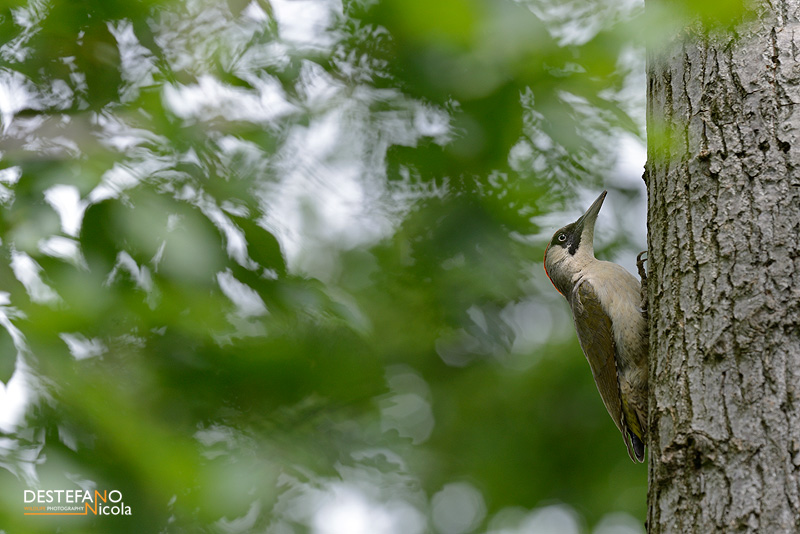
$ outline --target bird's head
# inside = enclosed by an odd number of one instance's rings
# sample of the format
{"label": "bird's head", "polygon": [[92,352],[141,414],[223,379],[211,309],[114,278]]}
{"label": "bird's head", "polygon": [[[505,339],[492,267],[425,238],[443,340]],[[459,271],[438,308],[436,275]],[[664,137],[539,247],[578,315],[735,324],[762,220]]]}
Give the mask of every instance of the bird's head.
{"label": "bird's head", "polygon": [[563,227],[556,231],[546,249],[544,257],[544,267],[547,275],[555,287],[563,295],[567,295],[573,284],[573,275],[594,259],[593,240],[595,223],[601,207],[608,191],[603,191],[583,215],[574,222]]}

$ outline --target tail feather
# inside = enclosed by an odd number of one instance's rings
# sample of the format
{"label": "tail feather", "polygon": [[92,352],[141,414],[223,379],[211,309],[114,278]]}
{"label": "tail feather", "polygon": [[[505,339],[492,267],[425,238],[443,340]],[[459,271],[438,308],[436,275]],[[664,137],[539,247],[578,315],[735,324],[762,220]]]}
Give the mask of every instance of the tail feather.
{"label": "tail feather", "polygon": [[644,452],[645,446],[641,439],[632,432],[629,432],[630,439],[637,462],[644,462]]}

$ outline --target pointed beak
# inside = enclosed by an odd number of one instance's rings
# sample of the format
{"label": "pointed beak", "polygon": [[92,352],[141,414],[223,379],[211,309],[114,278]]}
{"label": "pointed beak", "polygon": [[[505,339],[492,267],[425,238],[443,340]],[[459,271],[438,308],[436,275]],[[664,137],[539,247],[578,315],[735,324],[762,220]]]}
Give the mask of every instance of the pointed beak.
{"label": "pointed beak", "polygon": [[576,229],[579,235],[583,233],[584,228],[588,226],[593,231],[594,226],[598,215],[604,200],[608,192],[604,190],[587,210],[576,222]]}

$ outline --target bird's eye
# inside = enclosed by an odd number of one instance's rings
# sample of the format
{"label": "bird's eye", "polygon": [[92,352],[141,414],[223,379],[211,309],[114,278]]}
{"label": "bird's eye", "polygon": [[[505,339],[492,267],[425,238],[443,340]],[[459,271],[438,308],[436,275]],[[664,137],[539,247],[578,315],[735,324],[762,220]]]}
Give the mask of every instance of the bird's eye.
{"label": "bird's eye", "polygon": [[564,233],[558,235],[558,241],[560,242],[564,242],[567,238],[567,237]]}

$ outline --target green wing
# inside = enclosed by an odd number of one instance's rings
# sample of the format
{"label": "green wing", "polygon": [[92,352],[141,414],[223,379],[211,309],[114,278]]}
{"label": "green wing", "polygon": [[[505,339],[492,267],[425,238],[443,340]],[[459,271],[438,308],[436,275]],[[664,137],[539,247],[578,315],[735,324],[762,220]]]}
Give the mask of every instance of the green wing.
{"label": "green wing", "polygon": [[603,308],[591,283],[584,280],[572,293],[570,301],[577,333],[582,349],[590,365],[595,382],[605,406],[623,437],[628,453],[632,460],[642,460],[644,452],[633,446],[629,428],[623,413],[615,352],[615,343],[613,335],[611,320]]}

